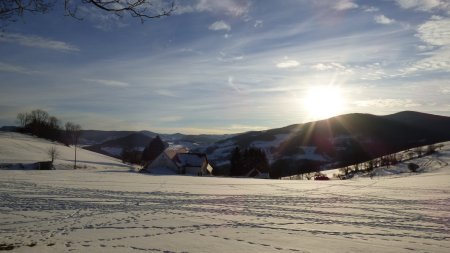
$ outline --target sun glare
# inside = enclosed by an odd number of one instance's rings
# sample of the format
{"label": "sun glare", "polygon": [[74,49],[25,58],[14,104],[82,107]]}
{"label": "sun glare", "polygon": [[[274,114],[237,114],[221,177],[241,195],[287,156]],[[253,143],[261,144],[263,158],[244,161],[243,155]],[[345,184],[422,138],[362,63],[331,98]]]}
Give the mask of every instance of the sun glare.
{"label": "sun glare", "polygon": [[303,100],[303,105],[305,109],[309,114],[310,118],[315,120],[319,119],[323,119],[338,115],[338,114],[342,113],[344,105],[344,100],[339,87],[333,86],[321,86],[319,87],[314,87],[309,89],[306,96]]}

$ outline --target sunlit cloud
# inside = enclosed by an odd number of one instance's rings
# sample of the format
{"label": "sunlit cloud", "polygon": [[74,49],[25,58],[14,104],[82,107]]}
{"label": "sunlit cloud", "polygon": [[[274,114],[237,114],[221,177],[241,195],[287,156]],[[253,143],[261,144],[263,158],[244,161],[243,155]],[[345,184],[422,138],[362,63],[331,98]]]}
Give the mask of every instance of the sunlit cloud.
{"label": "sunlit cloud", "polygon": [[299,66],[300,63],[298,61],[294,60],[283,60],[285,61],[278,62],[276,65],[277,68],[283,68],[281,69],[288,68],[293,68]]}
{"label": "sunlit cloud", "polygon": [[60,41],[50,39],[34,35],[25,35],[16,33],[12,33],[0,32],[0,42],[4,42],[13,43],[28,47],[40,48],[66,52],[80,51],[81,50],[77,47],[68,43]]}
{"label": "sunlit cloud", "polygon": [[209,27],[208,26],[209,30],[218,31],[222,30],[229,31],[231,30],[231,26],[224,21],[222,20],[212,23]]}
{"label": "sunlit cloud", "polygon": [[358,4],[351,0],[340,0],[335,3],[334,8],[335,9],[340,11],[345,10],[353,9],[358,8]]}
{"label": "sunlit cloud", "polygon": [[379,24],[388,25],[393,23],[396,21],[393,19],[391,19],[387,17],[384,15],[377,15],[375,16],[374,17],[374,21]]}
{"label": "sunlit cloud", "polygon": [[432,11],[430,10],[437,9],[450,10],[450,4],[445,0],[396,0],[397,4],[402,8],[407,9],[413,9],[421,11]]}
{"label": "sunlit cloud", "polygon": [[366,6],[365,8],[364,6],[364,11],[367,12],[375,12],[379,11],[379,8],[372,6]]}
{"label": "sunlit cloud", "polygon": [[175,92],[170,90],[164,89],[158,89],[154,91],[159,95],[165,96],[168,97],[178,97]]}
{"label": "sunlit cloud", "polygon": [[21,66],[9,64],[2,62],[0,62],[0,71],[5,72],[10,72],[14,73],[25,74],[27,75],[32,74],[39,73],[39,72],[27,69],[27,68]]}
{"label": "sunlit cloud", "polygon": [[172,116],[165,116],[158,119],[159,121],[164,122],[176,122],[182,120],[183,118],[182,116],[174,115]]}
{"label": "sunlit cloud", "polygon": [[217,59],[222,62],[235,62],[240,61],[244,59],[244,56],[242,55],[230,55],[224,52],[219,52],[219,57]]}
{"label": "sunlit cloud", "polygon": [[450,18],[443,18],[434,16],[432,19],[419,26],[417,30],[417,36],[426,43],[435,46],[450,46]]}
{"label": "sunlit cloud", "polygon": [[130,86],[130,84],[125,82],[114,80],[95,79],[84,79],[85,81],[90,82],[97,83],[105,86],[116,87],[126,87]]}
{"label": "sunlit cloud", "polygon": [[127,26],[127,25],[120,16],[115,15],[111,15],[95,7],[91,6],[85,6],[83,5],[78,7],[76,14],[82,18],[88,20],[94,27],[103,31],[110,31],[117,27],[119,28]]}
{"label": "sunlit cloud", "polygon": [[228,15],[233,16],[242,16],[248,13],[249,9],[251,5],[251,2],[247,0],[223,0],[219,1],[199,0],[193,0],[191,1],[185,1],[177,3],[177,7],[175,11],[176,14],[180,14],[198,12],[204,12],[219,13]]}
{"label": "sunlit cloud", "polygon": [[369,100],[360,100],[352,102],[355,105],[359,107],[369,107],[388,108],[406,108],[417,107],[421,106],[421,104],[416,102],[411,99],[371,99]]}
{"label": "sunlit cloud", "polygon": [[402,70],[402,72],[406,75],[413,72],[426,71],[443,71],[450,72],[450,18],[444,18],[432,17],[431,19],[418,27],[416,36],[422,40],[425,44],[420,48],[428,50],[424,58],[419,60]]}
{"label": "sunlit cloud", "polygon": [[261,20],[256,20],[254,23],[254,27],[256,28],[264,26],[263,25],[263,21]]}

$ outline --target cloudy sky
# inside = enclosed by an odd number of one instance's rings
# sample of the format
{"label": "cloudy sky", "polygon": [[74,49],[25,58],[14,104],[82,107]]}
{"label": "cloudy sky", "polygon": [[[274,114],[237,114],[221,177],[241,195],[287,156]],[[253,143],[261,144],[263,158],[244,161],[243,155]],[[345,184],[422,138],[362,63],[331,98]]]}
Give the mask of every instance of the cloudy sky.
{"label": "cloudy sky", "polygon": [[[38,108],[43,109],[65,121],[70,120],[81,124],[84,129],[125,130],[150,130],[165,133],[231,133],[272,128],[311,121],[326,115],[359,112],[381,115],[407,110],[413,110],[450,116],[450,3],[446,0],[382,0],[378,1],[340,0],[178,0],[175,14],[166,18],[149,20],[142,24],[139,20],[127,17],[120,18],[86,6],[79,8],[82,21],[65,16],[61,6],[44,15],[29,15],[3,28],[0,35],[0,125],[14,124],[16,114]],[[329,95],[311,97],[311,91],[320,86],[322,91],[329,90],[339,98],[339,108],[329,101]],[[328,114],[319,114],[310,107],[309,99],[319,103]]]}

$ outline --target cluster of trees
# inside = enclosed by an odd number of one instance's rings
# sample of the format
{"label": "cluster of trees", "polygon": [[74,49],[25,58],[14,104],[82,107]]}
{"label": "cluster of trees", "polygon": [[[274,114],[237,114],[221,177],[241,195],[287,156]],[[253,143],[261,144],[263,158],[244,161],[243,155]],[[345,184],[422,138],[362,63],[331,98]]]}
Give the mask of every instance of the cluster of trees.
{"label": "cluster of trees", "polygon": [[300,160],[288,159],[277,159],[270,167],[270,173],[269,171],[270,178],[274,179],[288,176],[297,175],[301,178],[305,177],[308,178],[316,172],[320,172],[320,167],[323,163],[323,162],[305,159]]}
{"label": "cluster of trees", "polygon": [[78,141],[81,131],[81,126],[70,121],[64,124],[63,128],[61,121],[56,117],[51,115],[47,112],[41,109],[37,109],[30,112],[18,113],[17,117],[17,121],[19,125],[19,131],[24,133],[28,133],[36,136],[42,138],[61,142],[67,145],[74,144],[72,145],[77,145]]}
{"label": "cluster of trees", "polygon": [[[405,152],[401,152],[387,155],[372,159],[362,163],[357,163],[353,165],[344,167],[339,169],[344,176],[348,176],[358,172],[372,172],[374,168],[383,167],[389,167],[408,160],[421,157],[425,155],[429,155],[435,153],[437,149],[442,146],[432,144],[425,147],[417,147],[411,150]],[[411,171],[416,172],[417,168],[413,166],[411,170],[410,165],[407,166]]]}
{"label": "cluster of trees", "polygon": [[123,147],[121,154],[121,158],[123,163],[136,164],[142,164],[141,160],[142,154],[142,152],[131,147],[125,147],[124,149]]}
{"label": "cluster of trees", "polygon": [[142,152],[132,147],[126,146],[128,147],[123,148],[121,156],[123,162],[126,163],[137,164],[141,164],[142,166],[146,166],[159,156],[165,150],[166,146],[159,136],[152,139]]}
{"label": "cluster of trees", "polygon": [[[42,138],[63,143],[67,145],[73,145],[75,153],[74,164],[74,168],[76,168],[77,154],[77,149],[80,135],[82,129],[80,125],[69,121],[64,124],[64,129],[61,125],[61,121],[56,117],[51,115],[47,112],[41,109],[37,109],[30,112],[18,113],[17,117],[17,121],[19,124],[19,131],[24,133],[28,133],[36,136]],[[55,157],[55,150],[48,152],[54,155],[48,154],[52,160],[52,164]]]}
{"label": "cluster of trees", "polygon": [[61,133],[60,120],[54,116],[49,115],[47,112],[39,109],[30,112],[20,113],[17,116],[17,122],[19,123],[20,131],[33,134],[39,137],[55,141],[60,141],[62,136],[61,137]]}
{"label": "cluster of trees", "polygon": [[266,173],[269,172],[269,164],[266,155],[264,151],[260,149],[251,147],[252,148],[245,149],[241,151],[239,147],[236,147],[233,151],[231,155],[230,162],[231,163],[230,174],[232,176],[241,176],[245,175],[251,171],[251,170],[255,169],[262,173]]}

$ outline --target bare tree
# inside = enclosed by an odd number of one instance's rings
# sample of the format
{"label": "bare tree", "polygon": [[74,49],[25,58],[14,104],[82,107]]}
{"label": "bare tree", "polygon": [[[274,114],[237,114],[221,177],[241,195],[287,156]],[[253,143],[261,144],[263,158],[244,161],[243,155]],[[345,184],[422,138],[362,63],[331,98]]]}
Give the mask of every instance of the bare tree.
{"label": "bare tree", "polygon": [[24,128],[29,124],[30,118],[28,113],[18,113],[17,118],[17,122],[19,123],[20,127]]}
{"label": "bare tree", "polygon": [[416,147],[414,150],[414,151],[417,155],[417,157],[422,157],[424,151],[422,147]]}
{"label": "bare tree", "polygon": [[77,11],[80,6],[92,6],[105,12],[122,17],[122,16],[127,15],[138,18],[143,22],[148,19],[158,18],[171,15],[175,10],[174,0],[66,0],[62,1],[56,0],[0,0],[0,21],[13,22],[17,20],[17,17],[21,17],[27,13],[35,13],[44,14],[53,9],[58,4],[64,4],[65,14],[78,19],[83,19],[77,15]]}
{"label": "bare tree", "polygon": [[81,134],[81,130],[82,130],[81,126],[70,121],[65,124],[65,129],[68,143],[73,145],[75,150],[74,165],[74,169],[76,169],[77,155],[77,149],[79,138]]}
{"label": "bare tree", "polygon": [[58,158],[60,155],[60,154],[56,147],[55,146],[51,146],[53,147],[48,148],[47,153],[48,156],[51,160],[52,167],[53,165],[54,160]]}

